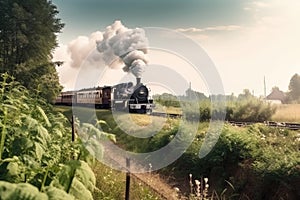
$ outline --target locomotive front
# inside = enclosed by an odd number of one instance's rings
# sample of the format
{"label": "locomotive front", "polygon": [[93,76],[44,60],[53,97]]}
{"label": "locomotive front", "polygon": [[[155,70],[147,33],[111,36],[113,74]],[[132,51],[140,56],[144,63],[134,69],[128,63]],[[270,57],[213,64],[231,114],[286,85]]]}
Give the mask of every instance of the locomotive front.
{"label": "locomotive front", "polygon": [[153,101],[150,97],[149,93],[149,89],[144,85],[140,83],[135,88],[135,89],[130,98],[128,108],[130,113],[136,112],[139,113],[152,113]]}
{"label": "locomotive front", "polygon": [[123,83],[113,86],[113,109],[116,110],[127,110],[131,113],[152,113],[153,101],[150,97],[150,93],[148,88],[139,81],[137,81],[137,86],[130,82],[128,83]]}

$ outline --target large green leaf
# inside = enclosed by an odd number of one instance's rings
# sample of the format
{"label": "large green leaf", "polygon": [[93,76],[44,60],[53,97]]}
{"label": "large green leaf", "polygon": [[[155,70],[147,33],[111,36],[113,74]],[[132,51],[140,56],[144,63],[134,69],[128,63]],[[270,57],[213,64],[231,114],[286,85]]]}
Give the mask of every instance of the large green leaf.
{"label": "large green leaf", "polygon": [[48,200],[48,198],[46,194],[39,192],[39,190],[35,187],[27,183],[24,183],[14,184],[6,182],[0,181],[0,199],[3,200]]}
{"label": "large green leaf", "polygon": [[40,106],[36,106],[37,110],[40,114],[48,127],[52,126],[51,125],[51,124],[47,116],[44,111]]}
{"label": "large green leaf", "polygon": [[92,194],[91,193],[85,186],[85,185],[76,178],[74,178],[70,192],[70,194],[72,194],[75,198],[77,200],[93,200]]}
{"label": "large green leaf", "polygon": [[86,162],[80,161],[81,165],[80,166],[76,171],[75,176],[89,191],[93,192],[94,188],[95,188],[96,180],[95,176],[92,170],[88,164]]}
{"label": "large green leaf", "polygon": [[40,143],[36,142],[34,143],[35,149],[35,153],[36,157],[39,161],[43,158],[42,157],[45,152],[44,148],[43,147]]}
{"label": "large green leaf", "polygon": [[55,187],[50,186],[45,188],[45,192],[47,195],[49,199],[50,200],[74,200],[74,197],[68,194],[63,190],[59,189]]}
{"label": "large green leaf", "polygon": [[73,160],[64,165],[60,171],[56,176],[56,179],[52,181],[51,186],[57,187],[65,190],[66,191],[70,190],[70,194],[74,195],[76,199],[90,199],[91,193],[94,189],[95,188],[96,180],[95,176],[88,164],[83,161]]}
{"label": "large green leaf", "polygon": [[[64,191],[57,188],[53,187],[50,186],[45,188],[45,193],[41,192],[37,188],[32,185],[27,183],[23,183],[15,184],[3,181],[0,181],[0,199],[3,200],[74,200],[73,196],[68,194]],[[81,199],[84,200],[85,198]]]}

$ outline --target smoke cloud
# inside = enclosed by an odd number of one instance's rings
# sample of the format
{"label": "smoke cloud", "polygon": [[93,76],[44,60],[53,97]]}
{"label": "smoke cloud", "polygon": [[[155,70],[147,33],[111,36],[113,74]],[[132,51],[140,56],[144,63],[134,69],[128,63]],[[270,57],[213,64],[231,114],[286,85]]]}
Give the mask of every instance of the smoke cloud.
{"label": "smoke cloud", "polygon": [[70,62],[71,67],[78,68],[82,65],[83,61],[87,61],[90,65],[95,65],[96,63],[101,64],[105,63],[101,60],[103,60],[102,55],[97,54],[93,53],[93,48],[94,50],[96,41],[104,39],[103,38],[103,36],[101,32],[98,31],[93,33],[88,37],[84,36],[80,36],[73,40],[68,44],[68,52],[70,56],[71,60],[71,64]]}
{"label": "smoke cloud", "polygon": [[97,41],[97,49],[103,56],[106,65],[110,66],[114,66],[113,63],[122,63],[126,66],[122,69],[126,72],[130,72],[138,78],[141,78],[143,72],[145,67],[148,62],[148,59],[146,55],[148,46],[148,41],[145,35],[144,30],[139,28],[131,29],[126,28],[120,21],[116,21],[110,26],[108,26],[103,34],[103,39]]}
{"label": "smoke cloud", "polygon": [[[60,45],[55,51],[53,55],[53,61],[62,61],[64,62],[62,66],[57,68],[60,78],[60,82],[65,86],[65,90],[71,89],[74,87],[76,79],[73,77],[78,77],[79,72],[81,77],[91,77],[91,75],[96,74],[95,71],[100,71],[105,69],[105,65],[110,68],[105,72],[111,75],[103,79],[103,84],[114,84],[118,79],[117,77],[124,75],[123,69],[126,72],[130,72],[140,78],[148,61],[146,54],[147,53],[148,41],[145,35],[144,30],[139,28],[133,29],[126,28],[120,21],[115,21],[112,25],[108,26],[103,32],[98,31],[93,33],[88,36],[79,36],[65,45]],[[85,87],[94,86],[93,84],[89,85],[89,78],[87,78]]]}

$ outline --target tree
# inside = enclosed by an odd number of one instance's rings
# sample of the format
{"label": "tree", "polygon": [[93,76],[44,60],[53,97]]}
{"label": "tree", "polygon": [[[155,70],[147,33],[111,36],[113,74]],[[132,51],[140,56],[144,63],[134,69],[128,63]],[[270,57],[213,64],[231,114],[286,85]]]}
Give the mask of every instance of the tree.
{"label": "tree", "polygon": [[186,99],[191,100],[197,100],[195,99],[199,100],[203,100],[208,99],[205,95],[206,94],[196,91],[195,91],[190,88],[185,91],[186,95]]}
{"label": "tree", "polygon": [[46,81],[45,76],[51,76],[52,91],[53,95],[43,94],[46,91],[42,91],[42,95],[50,101],[54,98],[61,89],[58,80],[58,76],[55,68],[55,64],[51,62],[51,52],[57,45],[57,33],[59,33],[64,26],[56,16],[58,13],[57,7],[47,0],[0,0],[0,72],[2,73],[7,72],[14,77],[26,87],[32,90],[38,90],[41,84],[41,80]]}
{"label": "tree", "polygon": [[300,102],[300,76],[297,74],[296,74],[290,79],[289,88],[289,94],[288,92],[289,100],[292,101]]}
{"label": "tree", "polygon": [[239,94],[238,96],[238,100],[246,100],[254,98],[254,97],[251,93],[249,89],[244,89],[242,94]]}

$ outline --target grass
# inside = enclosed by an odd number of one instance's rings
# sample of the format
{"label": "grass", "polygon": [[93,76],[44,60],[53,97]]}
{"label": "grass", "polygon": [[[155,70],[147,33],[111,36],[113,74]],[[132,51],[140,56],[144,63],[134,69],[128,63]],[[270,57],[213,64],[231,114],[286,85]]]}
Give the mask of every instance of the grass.
{"label": "grass", "polygon": [[272,120],[274,121],[285,122],[295,122],[300,123],[300,104],[284,104],[282,105],[278,105],[277,108],[276,113],[272,116]]}
{"label": "grass", "polygon": [[156,104],[154,109],[153,112],[164,112],[170,114],[182,114],[182,108],[178,107],[174,107],[170,106],[170,107],[163,106],[159,104]]}
{"label": "grass", "polygon": [[[94,199],[117,200],[121,200],[125,198],[126,175],[125,173],[113,169],[97,161],[93,169],[96,176],[96,187],[98,188],[93,195]],[[130,194],[130,199],[135,200],[157,200],[161,198],[150,189],[146,186],[140,181],[136,179],[131,177]]]}

